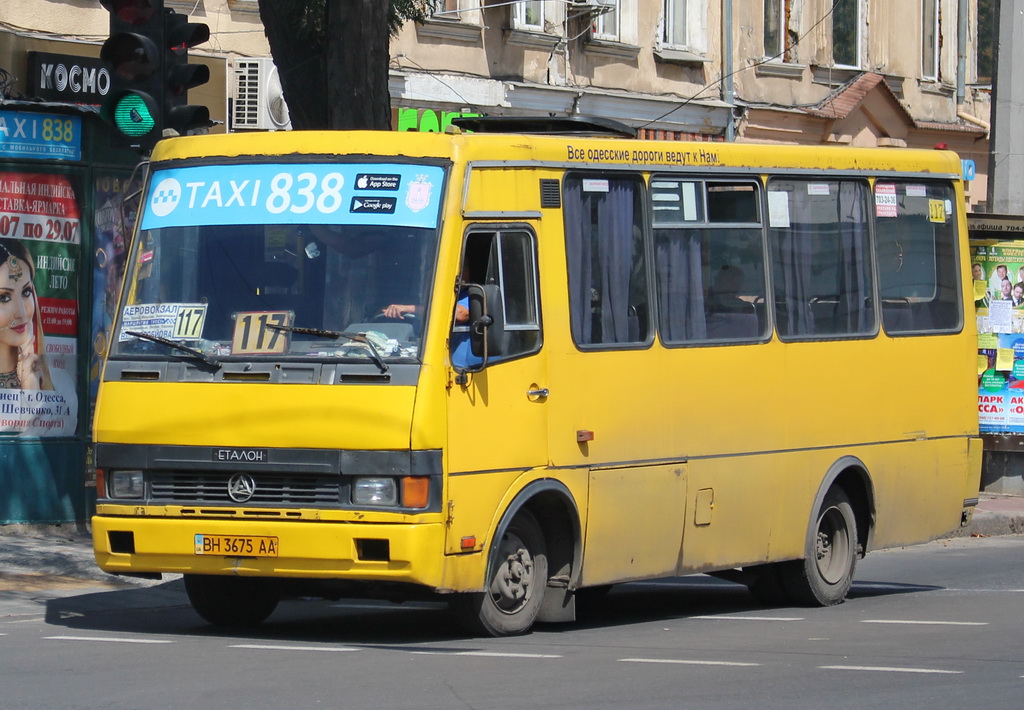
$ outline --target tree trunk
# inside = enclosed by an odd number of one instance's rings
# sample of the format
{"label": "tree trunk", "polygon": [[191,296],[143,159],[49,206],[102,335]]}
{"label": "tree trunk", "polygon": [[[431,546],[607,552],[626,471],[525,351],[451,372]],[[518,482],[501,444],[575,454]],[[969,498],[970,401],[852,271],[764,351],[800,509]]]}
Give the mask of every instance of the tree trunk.
{"label": "tree trunk", "polygon": [[326,69],[327,83],[328,127],[335,129],[354,129],[387,130],[391,128],[390,94],[388,85],[389,53],[389,3],[382,0],[328,0],[326,30],[327,58]]}
{"label": "tree trunk", "polygon": [[[315,6],[301,0],[259,0],[260,16],[279,75],[293,128],[298,129],[326,129],[329,125],[327,78],[327,60],[322,17],[315,17]],[[348,5],[347,1],[329,0],[328,5]]]}

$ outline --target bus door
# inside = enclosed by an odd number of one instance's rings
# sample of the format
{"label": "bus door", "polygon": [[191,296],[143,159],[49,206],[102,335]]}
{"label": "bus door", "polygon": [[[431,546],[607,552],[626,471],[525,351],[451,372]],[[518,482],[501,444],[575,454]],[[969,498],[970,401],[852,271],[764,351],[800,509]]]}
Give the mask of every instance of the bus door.
{"label": "bus door", "polygon": [[[468,230],[463,247],[461,283],[497,287],[503,311],[504,333],[499,354],[489,353],[485,364],[471,346],[465,311],[468,307],[468,290],[460,290],[449,345],[453,384],[448,391],[448,419],[449,523],[446,550],[450,553],[479,549],[486,543],[486,534],[504,493],[521,472],[547,464],[546,367],[541,347],[542,339],[538,291],[536,234],[526,225],[486,225],[475,225]],[[474,547],[464,541],[475,537]]]}
{"label": "bus door", "polygon": [[[580,583],[589,586],[673,574],[678,566],[686,513],[689,470],[679,454],[684,433],[677,401],[683,394],[676,383],[687,373],[686,365],[655,347],[649,242],[645,237],[649,222],[645,183],[638,174],[569,174],[562,185],[568,301],[568,333],[549,333],[549,351],[559,355],[548,362],[552,394],[549,410],[549,448],[552,465],[561,469],[588,470],[583,559]],[[659,260],[659,274],[671,270],[680,287],[700,262],[691,256],[695,250],[681,247]],[[657,215],[664,215],[673,202],[659,199]],[[676,190],[681,206],[686,191],[681,187]]]}

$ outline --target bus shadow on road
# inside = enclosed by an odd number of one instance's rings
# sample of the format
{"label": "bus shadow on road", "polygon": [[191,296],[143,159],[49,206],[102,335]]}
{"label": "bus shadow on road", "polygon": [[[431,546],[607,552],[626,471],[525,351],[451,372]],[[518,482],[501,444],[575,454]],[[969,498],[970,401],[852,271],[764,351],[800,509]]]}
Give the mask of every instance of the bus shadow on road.
{"label": "bus shadow on road", "polygon": [[[796,610],[807,611],[806,607],[762,604],[753,598],[745,586],[704,575],[696,575],[688,577],[617,585],[605,595],[594,596],[582,595],[577,608],[577,622],[564,628],[596,628],[626,624],[712,616],[739,615],[745,613],[784,612]],[[924,585],[888,583],[866,581],[854,583],[847,597],[851,600],[935,591],[941,591],[944,587]],[[561,627],[549,626],[553,630]]]}
{"label": "bus shadow on road", "polygon": [[45,623],[75,631],[96,633],[229,638],[255,642],[276,642],[339,643],[395,647],[465,637],[456,625],[444,602],[409,602],[398,604],[385,601],[284,599],[267,621],[255,628],[219,628],[206,624],[190,606],[181,579],[143,588],[96,591],[46,600]]}
{"label": "bus shadow on road", "polygon": [[[264,624],[251,629],[221,629],[208,625],[190,608],[182,581],[176,580],[144,588],[109,590],[47,600],[46,623],[72,630],[95,632],[234,638],[249,641],[277,642],[336,643],[393,648],[466,638],[442,601],[395,603],[371,600],[285,600]],[[535,629],[544,633],[604,628],[677,619],[793,609],[785,606],[768,607],[758,603],[742,585],[701,575],[691,577],[622,584],[600,592],[583,592],[577,603],[577,621],[566,624],[538,624]],[[939,586],[856,581],[848,595],[851,600],[943,590]]]}

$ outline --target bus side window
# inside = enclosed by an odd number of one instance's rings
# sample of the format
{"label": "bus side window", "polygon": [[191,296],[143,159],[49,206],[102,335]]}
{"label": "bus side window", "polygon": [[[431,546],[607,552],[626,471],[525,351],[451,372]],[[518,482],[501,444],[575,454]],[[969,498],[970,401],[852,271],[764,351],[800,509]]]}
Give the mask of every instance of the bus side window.
{"label": "bus side window", "polygon": [[769,181],[770,235],[776,315],[779,335],[784,339],[829,338],[871,335],[876,332],[871,261],[869,255],[869,216],[867,183],[856,180],[779,179]]}
{"label": "bus side window", "polygon": [[[488,358],[489,364],[536,352],[541,345],[535,240],[532,233],[524,229],[509,228],[500,230],[472,231],[466,236],[460,282],[499,286],[502,294],[505,326],[503,355]],[[469,367],[480,364],[480,358],[471,354],[469,343],[469,325],[453,318],[453,332],[450,342],[452,362],[456,367]],[[468,308],[468,298],[462,288],[457,304]]]}
{"label": "bus side window", "polygon": [[766,291],[766,277],[763,235],[759,206],[760,187],[752,180],[705,180],[658,174],[651,181],[655,253],[654,258],[659,310],[659,333],[666,344],[694,344],[764,340],[768,334],[768,323],[763,307]]}
{"label": "bus side window", "polygon": [[578,346],[641,344],[650,341],[651,329],[644,233],[643,183],[637,177],[575,176],[566,177],[563,193],[565,234],[569,276],[571,326],[573,339]]}
{"label": "bus side window", "polygon": [[938,182],[885,180],[877,182],[874,191],[896,196],[896,210],[876,215],[876,246],[883,324],[887,333],[898,334],[928,331],[947,332],[957,330],[961,327],[961,305],[959,267],[957,256],[957,221],[955,215],[946,212],[946,205],[955,204],[955,195],[951,184]]}

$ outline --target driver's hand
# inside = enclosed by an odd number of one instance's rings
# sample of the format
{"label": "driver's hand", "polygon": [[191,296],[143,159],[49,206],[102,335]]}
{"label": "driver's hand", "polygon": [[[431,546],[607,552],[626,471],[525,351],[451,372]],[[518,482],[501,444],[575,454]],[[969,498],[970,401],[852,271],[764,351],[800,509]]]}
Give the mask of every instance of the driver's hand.
{"label": "driver's hand", "polygon": [[383,309],[382,314],[389,318],[398,319],[404,318],[403,317],[408,314],[416,314],[416,305],[408,305],[392,304]]}

